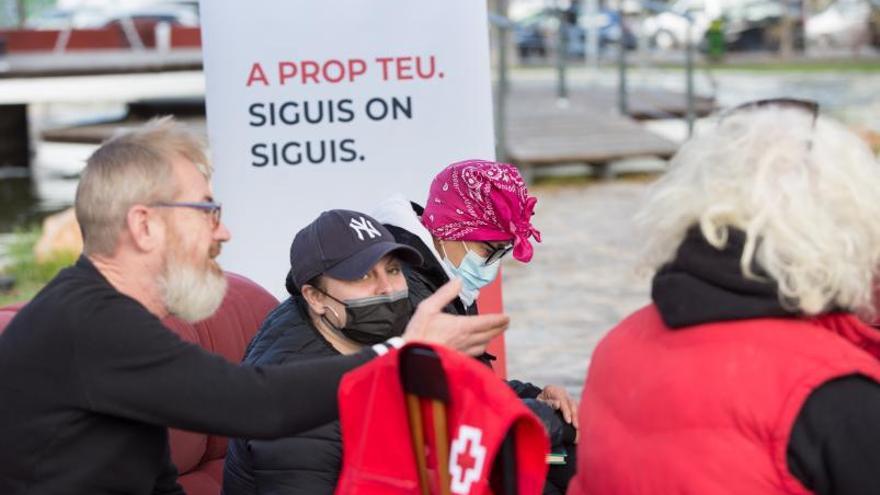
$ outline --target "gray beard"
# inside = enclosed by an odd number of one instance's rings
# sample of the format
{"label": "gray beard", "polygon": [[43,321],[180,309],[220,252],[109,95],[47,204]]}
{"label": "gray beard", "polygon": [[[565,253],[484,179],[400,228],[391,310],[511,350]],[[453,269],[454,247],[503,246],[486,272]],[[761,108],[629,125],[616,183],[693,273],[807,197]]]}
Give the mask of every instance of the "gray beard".
{"label": "gray beard", "polygon": [[225,295],[227,284],[226,276],[222,273],[209,268],[201,269],[185,263],[178,262],[173,256],[169,256],[164,271],[159,280],[162,299],[169,313],[191,323],[203,320],[213,315],[220,305]]}

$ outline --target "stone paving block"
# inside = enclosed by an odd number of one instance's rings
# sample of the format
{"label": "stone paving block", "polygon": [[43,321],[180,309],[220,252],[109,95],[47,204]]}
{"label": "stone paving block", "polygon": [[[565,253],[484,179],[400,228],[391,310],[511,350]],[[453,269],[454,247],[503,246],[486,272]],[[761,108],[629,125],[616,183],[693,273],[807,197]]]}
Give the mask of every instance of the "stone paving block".
{"label": "stone paving block", "polygon": [[527,265],[506,258],[503,269],[504,305],[512,320],[506,338],[507,346],[508,376],[542,385],[559,383],[579,398],[590,357],[595,347],[608,330],[631,312],[649,302],[649,277],[636,272],[640,244],[632,219],[648,186],[648,181],[619,180],[575,186],[533,186],[530,191],[538,198],[534,223],[541,232],[543,242],[536,245],[534,259]]}

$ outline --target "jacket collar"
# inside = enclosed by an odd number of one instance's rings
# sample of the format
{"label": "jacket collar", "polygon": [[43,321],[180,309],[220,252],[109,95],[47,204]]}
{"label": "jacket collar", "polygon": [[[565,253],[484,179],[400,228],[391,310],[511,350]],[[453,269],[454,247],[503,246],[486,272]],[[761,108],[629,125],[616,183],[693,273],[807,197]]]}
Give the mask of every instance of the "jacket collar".
{"label": "jacket collar", "polygon": [[[659,311],[664,322],[669,328],[680,328],[703,323],[754,318],[795,316],[796,312],[784,308],[779,300],[776,283],[768,277],[758,280],[745,277],[740,267],[740,260],[745,242],[745,232],[730,228],[726,247],[719,250],[706,241],[697,226],[689,229],[676,254],[675,258],[659,269],[652,282],[652,298]],[[766,276],[764,271],[756,264],[752,264],[755,275]]]}
{"label": "jacket collar", "polygon": [[261,326],[248,345],[243,358],[243,362],[254,364],[265,364],[282,360],[285,355],[296,352],[317,342],[319,346],[325,348],[324,354],[339,354],[314,326],[308,315],[307,304],[302,295],[297,292],[281,303],[266,316]]}
{"label": "jacket collar", "polygon": [[421,223],[420,219],[424,211],[423,207],[414,202],[409,201],[403,194],[397,194],[388,198],[378,205],[372,213],[373,218],[377,219],[387,227],[394,226],[409,232],[411,236],[416,237],[419,242],[407,243],[417,248],[428,265],[433,261],[445,272],[447,279],[452,275],[441,262],[442,256],[435,248],[432,235]]}
{"label": "jacket collar", "polygon": [[876,357],[880,358],[880,333],[850,313],[834,309],[816,316],[808,317],[794,310],[786,309],[780,302],[776,284],[761,267],[753,263],[752,270],[761,280],[746,278],[739,267],[745,241],[745,233],[736,229],[729,229],[728,242],[724,249],[718,250],[706,241],[698,227],[692,227],[688,231],[673,260],[662,267],[652,281],[652,298],[666,327],[677,329],[705,323],[760,318],[800,318],[841,336]]}

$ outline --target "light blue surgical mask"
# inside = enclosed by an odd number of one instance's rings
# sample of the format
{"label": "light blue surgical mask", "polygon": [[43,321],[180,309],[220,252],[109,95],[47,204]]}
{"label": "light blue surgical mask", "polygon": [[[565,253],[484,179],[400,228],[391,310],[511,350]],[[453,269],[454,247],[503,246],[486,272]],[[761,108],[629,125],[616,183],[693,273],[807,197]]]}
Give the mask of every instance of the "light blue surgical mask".
{"label": "light blue surgical mask", "polygon": [[450,261],[445,251],[445,247],[441,246],[443,250],[443,257],[442,262],[451,273],[456,277],[462,279],[462,286],[459,293],[459,297],[466,307],[471,306],[479,294],[479,290],[494,281],[497,276],[501,263],[496,262],[486,266],[486,258],[481,257],[469,249],[466,244],[462,242],[467,252],[457,267]]}

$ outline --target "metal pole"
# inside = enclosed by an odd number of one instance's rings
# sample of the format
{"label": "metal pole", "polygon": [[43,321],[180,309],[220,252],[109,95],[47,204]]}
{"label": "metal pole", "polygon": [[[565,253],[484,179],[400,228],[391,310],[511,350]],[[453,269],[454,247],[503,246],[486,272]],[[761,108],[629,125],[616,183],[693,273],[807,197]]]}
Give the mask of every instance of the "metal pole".
{"label": "metal pole", "polygon": [[[499,23],[496,27],[496,38],[498,46],[498,76],[495,97],[495,120],[496,152],[497,160],[507,162],[506,127],[507,114],[506,109],[507,98],[509,91],[509,83],[507,58],[508,36],[508,27]],[[507,12],[507,0],[497,0],[496,7],[496,13],[506,20]]]}
{"label": "metal pole", "polygon": [[25,0],[16,0],[17,26],[23,29],[27,15],[25,5]]}
{"label": "metal pole", "polygon": [[587,56],[595,69],[599,69],[599,31],[600,27],[599,16],[599,5],[598,0],[588,0],[588,14],[589,24],[587,33],[588,41],[588,52]]}
{"label": "metal pole", "polygon": [[626,67],[627,66],[625,41],[623,38],[623,13],[621,9],[619,12],[619,19],[621,36],[618,45],[618,72],[619,76],[618,97],[618,104],[621,115],[628,114],[627,74]]}
{"label": "metal pole", "polygon": [[688,131],[688,137],[693,136],[693,131],[695,118],[694,97],[694,46],[691,38],[692,34],[692,26],[693,22],[691,17],[687,15],[686,46],[686,116]]}
{"label": "metal pole", "polygon": [[567,49],[566,37],[566,25],[565,12],[559,6],[558,1],[556,11],[559,19],[558,28],[557,61],[557,95],[560,100],[566,99],[568,95],[566,80],[566,61],[565,61]]}
{"label": "metal pole", "polygon": [[785,0],[782,4],[784,8],[781,26],[781,36],[779,49],[779,53],[782,58],[786,60],[790,59],[793,53],[794,47],[794,20],[792,16],[792,11],[796,4],[797,3],[790,0]]}

